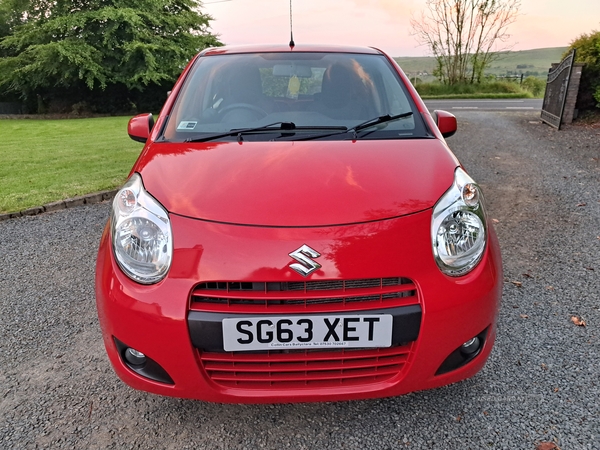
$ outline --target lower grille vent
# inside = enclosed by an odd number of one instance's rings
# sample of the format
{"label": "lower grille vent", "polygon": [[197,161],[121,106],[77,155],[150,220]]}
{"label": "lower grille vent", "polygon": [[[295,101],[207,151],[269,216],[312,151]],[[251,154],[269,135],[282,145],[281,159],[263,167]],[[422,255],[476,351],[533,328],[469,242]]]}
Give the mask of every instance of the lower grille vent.
{"label": "lower grille vent", "polygon": [[320,387],[353,386],[381,382],[398,375],[405,366],[411,349],[411,344],[403,346],[396,346],[388,348],[326,351],[254,352],[232,352],[226,353],[200,352],[200,357],[204,369],[211,380],[221,386],[251,389],[286,388],[296,388],[308,386]]}

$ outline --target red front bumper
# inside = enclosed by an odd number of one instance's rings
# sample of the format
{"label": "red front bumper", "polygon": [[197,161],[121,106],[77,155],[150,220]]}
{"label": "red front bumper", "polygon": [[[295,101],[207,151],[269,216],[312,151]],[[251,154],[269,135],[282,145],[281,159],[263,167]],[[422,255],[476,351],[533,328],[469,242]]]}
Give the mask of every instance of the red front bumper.
{"label": "red front bumper", "polygon": [[[492,348],[502,285],[502,272],[499,248],[494,231],[490,227],[488,245],[480,265],[467,276],[454,278],[443,275],[434,263],[430,237],[431,210],[401,218],[356,225],[318,228],[268,228],[225,225],[171,216],[174,241],[173,263],[168,277],[156,285],[144,286],[133,282],[122,273],[114,261],[107,231],[103,235],[98,255],[96,279],[97,306],[105,345],[112,364],[119,377],[132,387],[158,394],[220,402],[257,403],[342,400],[392,396],[449,384],[472,376],[483,366]],[[388,349],[313,352],[295,351],[252,354],[206,351],[195,347],[190,336],[189,317],[191,310],[235,314],[262,315],[297,315],[310,312],[374,311],[386,307],[401,308],[413,305],[420,308],[420,327],[416,339]],[[414,295],[387,301],[318,306],[316,310],[303,305],[291,307],[265,306],[257,313],[256,307],[199,304],[192,301],[192,291],[202,282],[296,282],[328,280],[387,279],[395,277],[410,280]],[[123,361],[114,339],[145,354],[164,369],[174,383],[168,384],[151,380],[130,369]],[[474,359],[453,370],[436,375],[446,359],[465,342],[485,331],[485,345]],[[321,268],[306,279],[289,268],[292,261],[288,254],[305,244],[319,251]]]}

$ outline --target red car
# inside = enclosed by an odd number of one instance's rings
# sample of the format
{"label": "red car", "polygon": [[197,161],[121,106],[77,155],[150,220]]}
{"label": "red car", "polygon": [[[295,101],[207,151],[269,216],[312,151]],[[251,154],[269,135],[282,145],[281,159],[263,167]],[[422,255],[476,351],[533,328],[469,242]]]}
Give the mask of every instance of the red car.
{"label": "red car", "polygon": [[394,60],[377,49],[301,45],[210,48],[195,57],[181,75],[156,121],[148,114],[133,117],[128,126],[129,136],[146,144],[127,182],[117,194],[100,244],[96,274],[97,306],[106,350],[118,377],[134,388],[168,396],[237,403],[328,401],[393,396],[449,384],[474,375],[482,368],[493,346],[503,273],[498,241],[486,214],[481,190],[463,169],[444,141],[457,130],[455,117],[441,110],[431,114]]}

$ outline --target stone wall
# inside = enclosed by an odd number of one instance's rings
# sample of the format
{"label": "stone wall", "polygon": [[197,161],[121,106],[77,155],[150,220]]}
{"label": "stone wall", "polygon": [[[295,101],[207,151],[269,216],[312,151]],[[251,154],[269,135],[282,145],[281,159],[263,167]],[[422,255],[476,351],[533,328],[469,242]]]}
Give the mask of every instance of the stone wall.
{"label": "stone wall", "polygon": [[563,113],[562,122],[564,124],[570,124],[573,120],[577,118],[577,112],[576,105],[583,65],[583,63],[574,63],[572,69]]}
{"label": "stone wall", "polygon": [[[569,124],[573,122],[573,120],[577,118],[577,112],[576,105],[582,71],[584,64],[582,63],[574,63],[571,70],[571,73],[567,90],[567,96],[565,102],[561,124]],[[560,63],[553,63],[551,70],[557,68]]]}

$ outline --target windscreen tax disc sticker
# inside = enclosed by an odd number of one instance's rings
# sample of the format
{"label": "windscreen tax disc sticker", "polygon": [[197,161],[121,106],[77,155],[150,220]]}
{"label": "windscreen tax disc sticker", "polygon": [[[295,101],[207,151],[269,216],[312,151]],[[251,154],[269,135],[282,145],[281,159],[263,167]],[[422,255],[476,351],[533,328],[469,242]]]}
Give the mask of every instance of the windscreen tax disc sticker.
{"label": "windscreen tax disc sticker", "polygon": [[178,126],[177,129],[178,130],[183,130],[183,131],[187,130],[191,131],[192,129],[193,131],[197,124],[197,121],[181,121]]}

